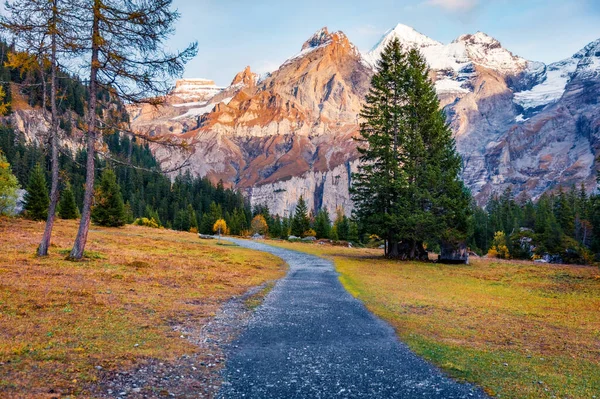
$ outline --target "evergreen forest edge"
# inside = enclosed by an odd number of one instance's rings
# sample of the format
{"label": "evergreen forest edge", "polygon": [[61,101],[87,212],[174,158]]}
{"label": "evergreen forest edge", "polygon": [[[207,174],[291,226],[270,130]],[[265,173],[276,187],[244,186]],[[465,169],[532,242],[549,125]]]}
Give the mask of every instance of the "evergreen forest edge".
{"label": "evergreen forest edge", "polygon": [[[198,231],[205,234],[213,234],[213,225],[219,219],[225,219],[230,233],[235,235],[250,232],[254,216],[262,215],[268,226],[268,236],[287,239],[290,234],[301,236],[314,233],[315,237],[373,245],[380,242],[379,238],[369,233],[364,225],[347,217],[340,210],[334,222],[326,210],[319,210],[313,216],[302,206],[289,218],[271,215],[266,205],[252,207],[239,191],[224,188],[222,181],[215,186],[208,179],[194,177],[188,172],[179,175],[173,179],[149,169],[159,170],[159,166],[148,145],[141,140],[115,132],[103,138],[111,154],[118,158],[130,157],[133,167],[115,163],[99,158],[97,162],[97,170],[110,169],[114,170],[126,211],[126,222],[130,223],[139,218],[153,219],[157,225],[184,231]],[[596,194],[588,195],[584,187],[558,187],[534,201],[524,197],[514,198],[510,190],[492,197],[484,209],[472,202],[466,242],[471,250],[481,255],[488,253],[501,258],[530,259],[549,254],[551,260],[567,263],[592,263],[600,260],[600,228],[593,228],[600,225],[600,196]],[[41,165],[49,178],[49,159],[45,149],[29,143],[7,123],[0,125],[0,149],[5,155],[22,188],[28,186],[31,174],[37,164]],[[0,79],[4,94],[3,102],[8,105],[6,115],[11,113],[12,90],[17,86],[31,107],[40,107],[43,101],[39,85],[40,75],[34,70],[24,73],[6,65],[7,55],[11,50],[6,43],[0,42]],[[59,110],[61,115],[60,128],[69,136],[73,125],[80,123],[84,113],[84,105],[89,99],[89,91],[78,78],[61,72],[59,82],[62,99]],[[70,186],[78,207],[82,206],[85,176],[85,149],[73,154],[62,148],[60,159],[62,181]],[[100,112],[109,108],[123,120],[127,118],[125,109],[119,101],[100,91],[98,95]],[[439,242],[426,242],[428,249],[439,250]]]}

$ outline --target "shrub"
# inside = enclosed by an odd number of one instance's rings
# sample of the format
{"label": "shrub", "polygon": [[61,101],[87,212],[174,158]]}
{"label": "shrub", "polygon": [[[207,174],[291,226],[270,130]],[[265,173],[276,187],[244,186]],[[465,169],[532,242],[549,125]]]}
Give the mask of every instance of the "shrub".
{"label": "shrub", "polygon": [[311,229],[309,229],[303,233],[302,236],[303,237],[316,237],[316,233],[315,230]]}
{"label": "shrub", "polygon": [[251,229],[253,234],[267,235],[268,231],[268,225],[264,216],[260,214],[258,214],[252,219],[251,224]]}
{"label": "shrub", "polygon": [[504,232],[499,231],[495,233],[493,242],[492,246],[488,252],[488,256],[503,259],[510,259],[510,254],[507,245],[506,238]]}
{"label": "shrub", "polygon": [[141,217],[143,218],[138,218],[134,221],[134,225],[147,227],[154,228],[158,228],[160,227],[158,223],[153,219],[149,219],[145,217]]}

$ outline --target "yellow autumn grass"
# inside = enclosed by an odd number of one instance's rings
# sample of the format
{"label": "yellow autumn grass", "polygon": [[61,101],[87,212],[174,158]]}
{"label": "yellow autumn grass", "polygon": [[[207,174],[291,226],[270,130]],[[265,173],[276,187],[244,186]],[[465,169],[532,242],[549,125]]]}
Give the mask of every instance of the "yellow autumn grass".
{"label": "yellow autumn grass", "polygon": [[174,359],[184,354],[195,353],[198,349],[180,337],[171,327],[183,321],[203,325],[213,316],[223,302],[253,287],[282,276],[284,272],[282,261],[274,257],[233,246],[219,245],[214,241],[199,240],[195,234],[133,226],[116,229],[92,227],[89,236],[86,261],[76,263],[65,260],[76,232],[76,221],[57,221],[49,258],[36,258],[34,254],[45,224],[25,220],[2,218],[0,222],[0,397],[38,398],[47,396],[49,392],[86,396],[85,386],[97,379],[96,366],[114,370],[126,368],[146,358]]}
{"label": "yellow autumn grass", "polygon": [[436,364],[452,376],[478,384],[491,394],[504,398],[600,398],[600,274],[597,267],[564,266],[486,259],[472,259],[471,265],[447,265],[383,260],[381,250],[343,248],[314,244],[274,242],[277,245],[329,258],[334,261],[342,283],[355,296],[364,302],[369,309],[393,325],[401,339],[417,353]]}

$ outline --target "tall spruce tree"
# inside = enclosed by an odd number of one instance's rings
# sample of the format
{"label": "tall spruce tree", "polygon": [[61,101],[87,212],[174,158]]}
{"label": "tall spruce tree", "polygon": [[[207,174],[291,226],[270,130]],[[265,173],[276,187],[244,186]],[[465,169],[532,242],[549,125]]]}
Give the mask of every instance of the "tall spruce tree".
{"label": "tall spruce tree", "polygon": [[308,214],[308,208],[304,199],[302,195],[301,195],[296,206],[295,211],[291,223],[291,234],[295,236],[301,237],[306,232],[310,229],[310,220]]}
{"label": "tall spruce tree", "polygon": [[119,227],[125,225],[127,217],[125,212],[125,208],[121,193],[120,188],[116,180],[116,175],[112,169],[105,169],[102,175],[100,183],[96,189],[95,198],[95,204],[92,209],[91,216],[92,221],[98,225],[110,227]]}
{"label": "tall spruce tree", "polygon": [[462,163],[432,83],[428,76],[428,66],[417,49],[404,50],[398,40],[393,40],[383,52],[362,112],[360,147],[361,161],[358,172],[353,175],[352,195],[356,206],[355,214],[369,232],[385,237],[386,244],[385,255],[392,258],[413,259],[427,259],[423,243],[439,241],[458,242],[465,240],[468,229],[470,196],[459,176]]}
{"label": "tall spruce tree", "polygon": [[34,220],[43,220],[47,218],[50,201],[45,173],[40,164],[36,164],[30,176],[29,183],[27,187],[27,192],[24,197],[25,203],[24,207],[27,217]]}

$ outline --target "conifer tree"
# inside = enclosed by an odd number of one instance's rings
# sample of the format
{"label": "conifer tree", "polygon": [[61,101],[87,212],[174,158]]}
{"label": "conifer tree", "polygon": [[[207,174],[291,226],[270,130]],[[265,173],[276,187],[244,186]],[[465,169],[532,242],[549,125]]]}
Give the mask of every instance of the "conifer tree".
{"label": "conifer tree", "polygon": [[417,49],[405,51],[398,40],[393,40],[385,49],[378,64],[365,105],[361,113],[361,162],[358,173],[353,175],[352,193],[356,208],[356,216],[369,232],[386,238],[386,256],[393,258],[414,259],[427,259],[423,243],[439,240],[458,242],[465,240],[468,229],[470,196],[460,179],[461,159],[456,150],[451,131],[441,110],[434,86],[429,78],[427,64]]}
{"label": "conifer tree", "polygon": [[189,228],[185,230],[190,232],[193,228],[197,234],[198,230],[198,226],[196,213],[194,209],[191,204],[188,204],[187,213],[188,211],[189,219]]}
{"label": "conifer tree", "polygon": [[125,208],[121,193],[120,188],[116,180],[116,175],[112,169],[105,169],[102,175],[100,183],[96,189],[95,200],[95,204],[91,213],[91,218],[94,223],[101,226],[114,227],[119,227],[125,225],[126,221],[126,217]]}
{"label": "conifer tree", "polygon": [[282,234],[282,226],[281,217],[277,214],[273,219],[272,226],[269,230],[269,235],[274,238],[279,238]]}
{"label": "conifer tree", "polygon": [[191,222],[190,213],[188,209],[180,209],[176,214],[175,218],[173,222],[173,229],[181,231],[189,231],[191,227]]}
{"label": "conifer tree", "polygon": [[291,226],[291,234],[295,236],[300,237],[304,235],[310,228],[310,220],[308,214],[308,209],[305,201],[303,197],[304,196],[300,196],[292,219]]}
{"label": "conifer tree", "polygon": [[336,222],[335,220],[334,225],[336,232],[338,241],[339,240],[345,241],[349,240],[350,226],[350,222],[343,209],[341,207],[336,210]]}
{"label": "conifer tree", "polygon": [[554,204],[554,213],[557,221],[561,228],[563,232],[569,236],[574,236],[574,214],[571,202],[568,199],[568,194],[565,193],[562,187],[559,188],[558,198],[555,199]]}
{"label": "conifer tree", "polygon": [[358,243],[360,240],[358,223],[354,221],[349,221],[349,226],[348,241],[352,242],[353,243]]}
{"label": "conifer tree", "polygon": [[19,189],[19,185],[17,179],[12,173],[10,165],[1,150],[0,153],[0,215],[10,214],[16,205],[17,197],[17,190]]}
{"label": "conifer tree", "polygon": [[86,3],[81,9],[82,16],[81,21],[89,21],[89,26],[85,26],[80,32],[90,32],[80,37],[82,43],[89,51],[89,92],[87,134],[86,182],[81,221],[73,247],[69,257],[75,260],[82,259],[88,235],[95,178],[95,160],[96,144],[100,133],[97,110],[97,97],[102,89],[110,96],[116,96],[129,103],[142,102],[161,94],[166,94],[169,88],[168,83],[171,77],[181,75],[185,63],[197,54],[197,43],[194,43],[181,52],[172,53],[165,50],[165,42],[173,32],[173,27],[179,16],[178,12],[171,9],[172,0],[159,0],[148,2],[144,0],[123,1],[119,0],[94,0]]}
{"label": "conifer tree", "polygon": [[29,183],[27,187],[27,192],[24,199],[25,203],[24,207],[27,217],[34,220],[43,220],[47,218],[49,204],[50,202],[48,191],[47,183],[44,170],[39,163],[34,168],[30,176]]}
{"label": "conifer tree", "polygon": [[289,218],[285,217],[283,217],[281,223],[281,233],[279,237],[282,239],[286,239],[290,236],[291,232],[291,223]]}
{"label": "conifer tree", "polygon": [[202,223],[201,221],[200,231],[205,234],[210,234],[213,232],[213,228],[214,224],[217,220],[221,219],[223,215],[222,206],[213,201],[210,205],[209,212],[205,213],[202,217]]}
{"label": "conifer tree", "polygon": [[61,194],[60,201],[58,205],[58,214],[61,219],[76,219],[80,217],[79,209],[77,207],[76,201],[70,184],[67,183]]}
{"label": "conifer tree", "polygon": [[316,237],[320,239],[326,239],[330,238],[331,224],[331,220],[327,209],[324,208],[318,211],[316,216],[315,221],[314,229],[316,233]]}

